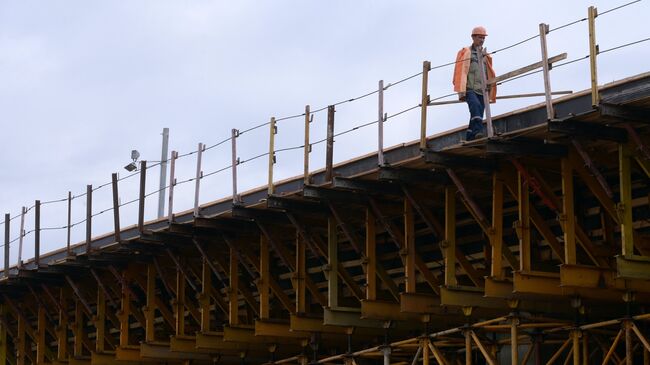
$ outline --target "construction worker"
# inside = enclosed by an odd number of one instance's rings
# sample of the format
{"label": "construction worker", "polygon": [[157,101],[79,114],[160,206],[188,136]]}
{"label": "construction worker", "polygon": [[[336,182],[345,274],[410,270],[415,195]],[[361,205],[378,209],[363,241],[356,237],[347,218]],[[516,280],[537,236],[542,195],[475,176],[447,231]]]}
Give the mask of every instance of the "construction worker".
{"label": "construction worker", "polygon": [[[483,84],[483,80],[479,66],[479,56],[478,52],[482,52],[485,65],[484,68],[484,74],[487,80],[496,76],[492,66],[492,57],[484,51],[483,46],[487,33],[485,28],[481,26],[477,26],[472,31],[472,45],[461,49],[457,54],[453,78],[454,91],[457,92],[461,101],[466,101],[469,107],[470,117],[469,125],[466,134],[466,140],[470,141],[476,138],[481,138],[485,136],[485,129],[482,122],[485,107],[483,94],[486,89]],[[496,101],[496,85],[492,84],[488,90],[489,102],[492,103]]]}

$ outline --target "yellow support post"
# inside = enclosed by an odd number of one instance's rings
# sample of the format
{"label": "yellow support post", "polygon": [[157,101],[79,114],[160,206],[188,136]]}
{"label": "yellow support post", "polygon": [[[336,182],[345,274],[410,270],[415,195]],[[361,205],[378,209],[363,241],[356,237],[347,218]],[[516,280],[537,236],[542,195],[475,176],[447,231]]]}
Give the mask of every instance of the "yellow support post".
{"label": "yellow support post", "polygon": [[[465,365],[472,365],[472,352],[471,337],[470,330],[466,330],[464,333],[465,341]],[[511,363],[516,364],[516,361]]]}
{"label": "yellow support post", "polygon": [[338,275],[337,271],[338,265],[338,239],[336,229],[336,222],[331,216],[328,220],[328,270],[326,273],[328,280],[328,304],[329,308],[338,308]]}
{"label": "yellow support post", "polygon": [[176,336],[185,336],[185,298],[186,286],[185,279],[181,270],[177,269],[176,274],[176,297],[174,305],[175,325],[175,332]]}
{"label": "yellow support post", "polygon": [[83,344],[84,328],[84,324],[83,305],[78,298],[75,302],[75,319],[73,327],[73,356],[78,357],[83,355]]}
{"label": "yellow support post", "polygon": [[97,303],[96,316],[93,318],[96,330],[95,349],[96,353],[103,353],[105,349],[105,330],[106,308],[106,300],[105,296],[104,291],[98,288],[97,293]]}
{"label": "yellow support post", "polygon": [[423,61],[422,82],[421,110],[421,117],[420,150],[424,150],[427,148],[426,141],[427,117],[427,110],[429,102],[428,87],[428,75],[431,68],[431,65],[429,61]]}
{"label": "yellow support post", "polygon": [[518,337],[518,331],[519,319],[514,316],[511,320],[511,337],[510,335],[511,341],[511,364],[519,364],[519,360]]}
{"label": "yellow support post", "polygon": [[269,123],[270,129],[269,136],[268,173],[268,195],[274,194],[273,175],[273,166],[275,162],[275,155],[274,148],[275,134],[277,133],[276,122],[275,117],[272,117]]}
{"label": "yellow support post", "polygon": [[206,257],[202,261],[202,291],[199,298],[201,318],[201,324],[200,322],[201,332],[210,332],[210,312],[211,302],[212,280],[212,274],[211,269],[208,263]]}
{"label": "yellow support post", "polygon": [[295,284],[296,306],[296,313],[306,313],[306,297],[305,276],[307,275],[306,270],[306,258],[305,254],[306,244],[297,232],[296,235],[296,263]]}
{"label": "yellow support post", "polygon": [[260,319],[268,319],[270,315],[269,310],[269,285],[270,281],[269,277],[270,273],[269,262],[269,245],[268,240],[265,235],[260,235],[260,277],[258,286],[260,305]]}
{"label": "yellow support post", "polygon": [[421,341],[422,354],[423,358],[422,364],[425,365],[429,365],[429,340],[430,339],[426,338]]}
{"label": "yellow support post", "polygon": [[146,298],[146,305],[143,310],[145,318],[145,342],[150,342],[155,341],[155,331],[154,327],[155,313],[155,303],[156,295],[155,291],[156,271],[154,263],[147,264]]}
{"label": "yellow support post", "polygon": [[126,271],[122,274],[123,278],[121,290],[121,308],[118,314],[120,325],[120,347],[125,347],[129,345],[129,318],[131,310],[130,297],[130,291],[127,285]]}
{"label": "yellow support post", "polygon": [[564,221],[564,242],[565,264],[574,265],[577,263],[576,254],[576,240],[575,223],[574,200],[573,171],[571,165],[571,164],[567,158],[562,158],[561,163],[562,188],[563,196],[562,202],[563,208],[563,212],[560,219]]}
{"label": "yellow support post", "polygon": [[573,330],[572,332],[571,330],[572,341],[572,345],[573,345],[572,349],[573,357],[573,365],[580,365],[580,356],[581,352],[580,343],[580,331],[578,330]]}
{"label": "yellow support post", "polygon": [[619,168],[620,188],[619,219],[621,223],[621,229],[622,255],[626,258],[631,258],[634,253],[632,203],[632,189],[631,166],[631,160],[632,154],[630,150],[629,145],[622,142],[619,146]]}
{"label": "yellow support post", "polygon": [[41,364],[45,362],[46,343],[45,339],[46,327],[46,314],[45,309],[43,305],[39,305],[37,312],[37,325],[36,354],[36,358],[37,364]]}
{"label": "yellow support post", "polygon": [[67,340],[68,340],[67,332],[68,326],[68,320],[67,309],[68,311],[67,295],[68,289],[64,288],[60,288],[60,305],[58,326],[56,330],[57,338],[57,360],[60,362],[67,360],[68,344]]}
{"label": "yellow support post", "polygon": [[239,286],[239,275],[237,255],[235,249],[231,247],[230,250],[230,261],[229,265],[230,273],[229,277],[230,281],[229,296],[229,324],[232,326],[239,324],[239,306],[238,302]]}
{"label": "yellow support post", "polygon": [[405,234],[404,239],[405,243],[404,252],[406,256],[405,261],[405,289],[407,293],[416,293],[416,276],[415,259],[416,255],[415,244],[415,231],[413,209],[412,205],[408,199],[404,199],[404,230]]}
{"label": "yellow support post", "polygon": [[6,325],[7,321],[6,312],[7,314],[7,309],[5,304],[0,304],[0,360],[0,364],[7,364],[8,345],[7,338],[7,330]]}
{"label": "yellow support post", "polygon": [[457,285],[456,270],[456,264],[457,260],[456,255],[456,201],[455,199],[456,189],[450,185],[445,188],[445,238],[443,243],[445,267],[445,286],[452,286]]}
{"label": "yellow support post", "polygon": [[15,342],[15,346],[17,347],[16,352],[16,365],[25,365],[26,363],[27,350],[26,347],[26,325],[24,317],[19,315],[17,318],[17,339]]}
{"label": "yellow support post", "polygon": [[368,207],[366,210],[365,224],[366,232],[366,242],[365,240],[366,250],[365,256],[366,264],[366,281],[367,285],[366,290],[366,299],[370,301],[376,300],[377,288],[377,282],[376,269],[377,265],[376,250],[376,230],[375,219]]}
{"label": "yellow support post", "polygon": [[502,280],[504,278],[503,265],[503,202],[504,196],[502,179],[499,173],[495,172],[493,175],[493,190],[492,195],[493,199],[492,206],[492,225],[489,237],[492,246],[491,251],[491,277],[498,280]]}
{"label": "yellow support post", "polygon": [[530,272],[531,268],[531,249],[530,226],[530,208],[528,182],[525,179],[524,175],[520,172],[518,172],[518,193],[519,215],[518,228],[520,251],[520,270],[524,272]]}
{"label": "yellow support post", "polygon": [[591,78],[592,100],[592,106],[597,107],[600,101],[598,88],[597,71],[597,56],[599,52],[598,47],[596,43],[595,24],[595,19],[597,16],[597,9],[593,6],[588,7],[588,16],[589,38],[589,48],[590,70]]}

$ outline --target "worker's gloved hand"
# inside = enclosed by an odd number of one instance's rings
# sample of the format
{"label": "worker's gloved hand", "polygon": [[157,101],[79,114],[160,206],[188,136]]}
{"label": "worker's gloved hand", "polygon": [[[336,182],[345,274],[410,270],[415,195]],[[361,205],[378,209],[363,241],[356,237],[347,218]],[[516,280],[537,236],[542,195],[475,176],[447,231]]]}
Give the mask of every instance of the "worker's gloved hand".
{"label": "worker's gloved hand", "polygon": [[465,101],[466,97],[466,93],[464,92],[459,92],[458,95],[460,101]]}

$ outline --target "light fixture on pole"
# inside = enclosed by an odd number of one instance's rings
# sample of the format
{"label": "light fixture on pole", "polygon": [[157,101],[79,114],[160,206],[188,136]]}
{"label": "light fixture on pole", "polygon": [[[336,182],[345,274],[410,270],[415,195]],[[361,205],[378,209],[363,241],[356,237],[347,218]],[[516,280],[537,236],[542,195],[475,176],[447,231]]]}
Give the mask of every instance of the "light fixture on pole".
{"label": "light fixture on pole", "polygon": [[137,170],[137,166],[136,163],[139,157],[140,157],[140,153],[136,150],[132,150],[131,152],[131,156],[132,162],[123,167],[125,169],[130,172]]}

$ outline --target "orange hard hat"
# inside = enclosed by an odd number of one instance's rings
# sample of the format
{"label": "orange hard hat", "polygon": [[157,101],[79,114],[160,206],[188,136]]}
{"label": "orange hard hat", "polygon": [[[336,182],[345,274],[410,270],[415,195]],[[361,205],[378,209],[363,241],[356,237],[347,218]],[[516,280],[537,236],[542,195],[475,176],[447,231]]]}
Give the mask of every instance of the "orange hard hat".
{"label": "orange hard hat", "polygon": [[474,28],[473,28],[471,36],[478,35],[487,36],[487,32],[484,26],[478,26]]}

